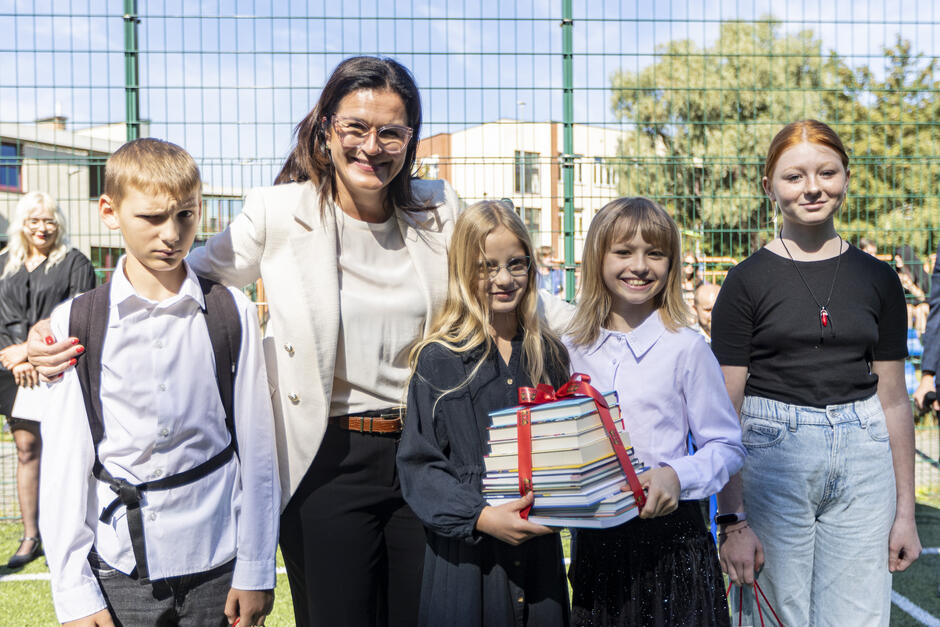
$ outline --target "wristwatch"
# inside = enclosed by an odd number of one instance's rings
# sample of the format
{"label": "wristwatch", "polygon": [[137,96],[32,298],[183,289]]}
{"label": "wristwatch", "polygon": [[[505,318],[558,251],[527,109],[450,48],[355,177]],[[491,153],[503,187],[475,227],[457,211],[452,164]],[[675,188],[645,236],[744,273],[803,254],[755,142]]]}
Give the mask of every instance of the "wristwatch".
{"label": "wristwatch", "polygon": [[746,521],[747,517],[745,512],[737,512],[733,513],[719,514],[715,516],[715,521],[716,525],[727,525]]}

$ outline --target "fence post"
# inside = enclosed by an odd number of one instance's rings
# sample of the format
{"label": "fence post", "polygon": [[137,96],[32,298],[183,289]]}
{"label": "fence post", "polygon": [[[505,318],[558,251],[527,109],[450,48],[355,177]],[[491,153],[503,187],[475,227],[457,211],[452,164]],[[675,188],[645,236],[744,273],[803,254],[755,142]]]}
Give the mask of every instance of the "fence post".
{"label": "fence post", "polygon": [[124,42],[125,76],[126,130],[126,140],[131,141],[140,137],[139,78],[139,62],[138,33],[137,26],[140,21],[137,12],[137,0],[124,0]]}
{"label": "fence post", "polygon": [[566,298],[569,302],[573,302],[575,289],[574,228],[574,180],[573,113],[573,25],[572,0],[562,0],[562,58],[563,80],[563,153],[561,157],[561,166],[563,181],[563,201],[564,213],[563,222],[565,279],[565,290]]}

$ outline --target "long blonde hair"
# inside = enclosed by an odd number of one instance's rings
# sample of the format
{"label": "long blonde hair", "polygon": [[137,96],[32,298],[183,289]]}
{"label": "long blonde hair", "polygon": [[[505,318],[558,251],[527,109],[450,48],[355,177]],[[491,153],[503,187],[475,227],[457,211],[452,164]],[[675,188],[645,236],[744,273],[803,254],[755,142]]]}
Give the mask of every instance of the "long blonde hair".
{"label": "long blonde hair", "polygon": [[38,191],[32,191],[25,194],[19,201],[16,207],[13,221],[8,232],[9,237],[8,244],[0,253],[7,253],[8,257],[0,278],[4,278],[18,272],[28,258],[30,250],[30,244],[24,223],[29,217],[30,212],[37,208],[42,208],[52,212],[57,223],[57,228],[50,250],[46,256],[45,273],[64,259],[71,246],[67,234],[66,221],[65,216],[58,206],[54,198],[46,192]]}
{"label": "long blonde hair", "polygon": [[[481,297],[479,286],[481,263],[486,237],[499,227],[505,227],[517,238],[531,260],[533,252],[531,241],[526,227],[510,205],[500,201],[482,201],[469,206],[458,218],[448,252],[448,282],[447,295],[442,308],[434,317],[428,333],[411,351],[409,361],[413,376],[421,350],[431,344],[439,344],[457,353],[467,353],[482,346],[485,350],[466,379],[455,387],[443,391],[442,397],[459,389],[470,381],[495,348],[495,343],[489,332],[490,309],[487,300]],[[532,383],[550,383],[548,363],[566,365],[567,353],[559,340],[548,328],[538,309],[536,266],[534,259],[528,270],[528,279],[524,294],[516,310],[518,327],[522,334],[523,364]]]}
{"label": "long blonde hair", "polygon": [[597,340],[601,327],[607,323],[612,308],[612,298],[603,280],[604,257],[615,243],[631,240],[638,233],[649,244],[662,249],[666,253],[670,264],[665,286],[653,300],[667,329],[673,332],[690,323],[690,313],[681,295],[681,242],[677,225],[664,209],[653,201],[642,197],[626,197],[613,200],[602,208],[592,220],[584,244],[580,296],[576,312],[568,329],[573,342],[582,346],[591,345]]}

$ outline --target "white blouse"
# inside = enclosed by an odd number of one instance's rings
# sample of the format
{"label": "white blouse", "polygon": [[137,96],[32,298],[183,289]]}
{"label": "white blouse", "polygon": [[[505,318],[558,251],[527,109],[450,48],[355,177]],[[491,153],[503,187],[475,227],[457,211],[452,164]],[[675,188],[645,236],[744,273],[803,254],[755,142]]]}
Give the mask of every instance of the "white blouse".
{"label": "white blouse", "polygon": [[394,215],[382,223],[369,223],[352,218],[336,206],[337,244],[339,259],[340,327],[329,415],[334,416],[383,409],[403,404],[406,385],[409,376],[408,355],[416,340],[421,337],[427,308],[426,300]]}

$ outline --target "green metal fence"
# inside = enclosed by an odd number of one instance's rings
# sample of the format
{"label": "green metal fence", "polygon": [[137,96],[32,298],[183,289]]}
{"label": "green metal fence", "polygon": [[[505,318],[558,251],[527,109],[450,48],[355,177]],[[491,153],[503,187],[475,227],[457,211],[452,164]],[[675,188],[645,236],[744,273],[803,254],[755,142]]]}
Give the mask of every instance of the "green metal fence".
{"label": "green metal fence", "polygon": [[[179,143],[194,153],[204,175],[206,204],[202,237],[218,231],[240,210],[242,194],[250,187],[270,184],[291,146],[293,126],[309,111],[330,71],[342,59],[355,54],[390,55],[412,69],[422,90],[424,117],[417,174],[448,179],[464,199],[511,198],[541,245],[550,246],[556,263],[569,269],[566,291],[570,296],[584,232],[594,212],[618,195],[648,195],[663,203],[680,223],[703,276],[719,283],[725,271],[772,236],[775,218],[760,189],[760,169],[768,141],[784,123],[807,116],[830,122],[843,137],[852,154],[850,198],[839,219],[839,230],[852,241],[868,237],[889,260],[898,245],[911,245],[923,261],[937,249],[940,217],[940,98],[936,65],[940,50],[940,7],[928,0],[805,0],[799,4],[751,0],[670,1],[472,0],[376,2],[220,0],[202,2],[113,0],[0,0],[0,233],[5,232],[18,197],[27,190],[42,189],[55,195],[68,216],[71,238],[106,274],[122,250],[118,237],[99,226],[95,210],[104,158],[129,137],[153,135]],[[11,453],[0,447],[0,467]]]}

